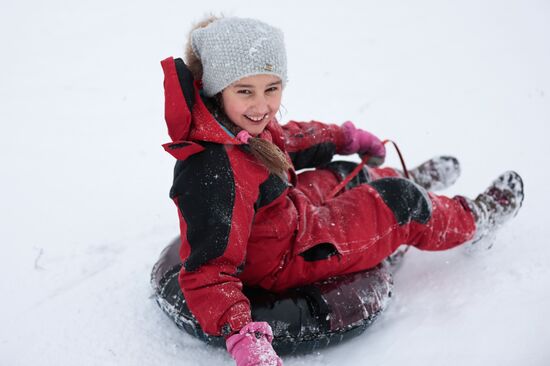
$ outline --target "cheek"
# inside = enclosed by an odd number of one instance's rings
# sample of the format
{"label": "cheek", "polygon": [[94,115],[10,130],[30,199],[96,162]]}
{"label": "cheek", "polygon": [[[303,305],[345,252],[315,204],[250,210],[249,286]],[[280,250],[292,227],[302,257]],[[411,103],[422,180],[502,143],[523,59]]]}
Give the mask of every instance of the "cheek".
{"label": "cheek", "polygon": [[270,104],[271,109],[276,112],[277,111],[278,111],[281,105],[281,95],[280,95],[276,97],[275,97],[271,100],[269,104]]}
{"label": "cheek", "polygon": [[243,114],[246,108],[242,103],[239,103],[233,100],[227,100],[229,101],[224,101],[224,110],[225,112],[230,118],[233,117],[239,116]]}

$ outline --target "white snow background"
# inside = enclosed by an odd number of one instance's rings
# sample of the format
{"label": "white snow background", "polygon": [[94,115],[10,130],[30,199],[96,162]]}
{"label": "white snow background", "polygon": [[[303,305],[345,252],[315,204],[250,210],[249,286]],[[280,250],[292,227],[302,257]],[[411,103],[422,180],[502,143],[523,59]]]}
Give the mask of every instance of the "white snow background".
{"label": "white snow background", "polygon": [[[395,279],[394,298],[386,312],[360,337],[311,355],[284,358],[285,365],[550,365],[550,256],[548,211],[550,94],[550,4],[549,0],[319,1],[48,1],[2,0],[0,15],[0,169],[1,173],[0,365],[233,365],[226,351],[209,347],[178,329],[156,306],[149,283],[150,270],[164,246],[178,233],[177,210],[168,197],[174,161],[160,146],[169,140],[163,118],[163,76],[159,61],[168,56],[181,57],[190,25],[209,11],[261,19],[283,29],[287,41],[290,81],[285,91],[282,121],[315,119],[335,123],[351,120],[382,137],[397,140],[410,167],[438,154],[453,154],[460,158],[464,172],[458,183],[444,194],[478,195],[499,173],[512,168],[524,177],[526,198],[518,217],[501,230],[494,248],[470,257],[461,248],[441,253],[426,253],[411,249]],[[399,165],[395,153],[390,147],[388,165]]]}

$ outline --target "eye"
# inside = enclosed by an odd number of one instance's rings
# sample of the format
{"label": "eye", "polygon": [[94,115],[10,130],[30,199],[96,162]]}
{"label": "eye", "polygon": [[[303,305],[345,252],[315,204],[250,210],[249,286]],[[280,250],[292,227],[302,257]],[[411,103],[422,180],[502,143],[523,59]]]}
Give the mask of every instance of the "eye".
{"label": "eye", "polygon": [[252,91],[247,89],[241,89],[237,90],[238,95],[239,94],[243,94],[248,95],[252,94]]}
{"label": "eye", "polygon": [[278,90],[279,88],[276,86],[274,86],[269,88],[265,91],[268,93],[274,92]]}

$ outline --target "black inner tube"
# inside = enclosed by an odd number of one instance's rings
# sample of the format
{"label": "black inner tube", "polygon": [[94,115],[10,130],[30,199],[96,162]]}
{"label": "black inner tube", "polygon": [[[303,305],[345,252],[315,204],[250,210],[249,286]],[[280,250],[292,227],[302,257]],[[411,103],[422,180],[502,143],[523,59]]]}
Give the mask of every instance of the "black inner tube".
{"label": "black inner tube", "polygon": [[[244,292],[251,302],[252,318],[256,321],[266,321],[271,325],[274,335],[273,346],[277,353],[281,355],[308,353],[332,345],[361,334],[380,314],[386,307],[392,295],[392,283],[391,266],[387,263],[383,263],[375,268],[365,271],[332,278],[309,285],[291,289],[281,293],[273,293],[260,288],[244,288]],[[205,334],[188,308],[178,282],[178,274],[181,267],[179,256],[179,238],[171,243],[162,253],[152,272],[151,279],[157,302],[161,308],[181,329],[211,345],[225,347],[225,339]]]}

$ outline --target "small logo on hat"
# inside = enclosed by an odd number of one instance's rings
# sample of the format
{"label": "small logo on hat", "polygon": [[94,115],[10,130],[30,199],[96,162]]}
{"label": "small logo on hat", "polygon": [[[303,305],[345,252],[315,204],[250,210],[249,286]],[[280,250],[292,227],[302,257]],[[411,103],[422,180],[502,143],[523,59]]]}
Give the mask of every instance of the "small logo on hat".
{"label": "small logo on hat", "polygon": [[269,64],[266,64],[264,68],[265,71],[272,71],[273,69],[273,65]]}

